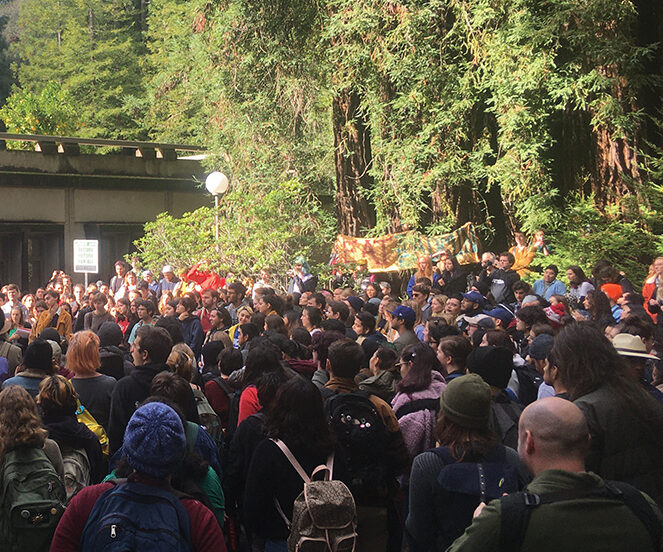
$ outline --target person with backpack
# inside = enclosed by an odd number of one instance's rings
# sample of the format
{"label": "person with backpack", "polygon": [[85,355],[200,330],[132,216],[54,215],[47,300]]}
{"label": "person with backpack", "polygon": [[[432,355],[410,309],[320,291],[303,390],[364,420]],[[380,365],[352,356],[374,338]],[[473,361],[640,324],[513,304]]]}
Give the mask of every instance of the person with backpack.
{"label": "person with backpack", "polygon": [[[3,491],[0,500],[0,550],[10,552],[27,551],[44,552],[48,550],[52,536],[65,508],[66,494],[63,482],[64,478],[63,460],[57,443],[47,437],[48,433],[42,426],[35,401],[25,389],[18,386],[11,386],[0,392],[0,481]],[[15,512],[22,512],[19,517]]]}
{"label": "person with backpack", "polygon": [[[152,381],[149,395],[163,398],[175,404],[180,411],[187,405],[190,387],[189,383],[179,375],[169,372],[163,372],[156,375]],[[215,470],[219,478],[223,477],[218,448],[218,444],[209,433],[206,428],[201,425],[188,421],[185,425],[185,432],[193,450]]]}
{"label": "person with backpack", "polygon": [[360,390],[354,379],[360,369],[364,354],[360,345],[346,337],[332,343],[327,352],[326,367],[331,376],[322,393],[326,400],[325,409],[330,426],[340,445],[338,463],[341,470],[341,480],[349,486],[357,505],[358,523],[358,551],[381,552],[387,548],[388,529],[387,510],[392,503],[398,487],[396,478],[404,472],[409,462],[408,452],[396,417],[391,407],[379,397]]}
{"label": "person with backpack", "polygon": [[590,434],[586,420],[581,409],[570,401],[556,397],[548,397],[537,401],[527,407],[520,418],[520,437],[518,451],[523,462],[534,477],[524,492],[515,493],[481,505],[473,522],[448,550],[452,552],[516,551],[529,552],[547,552],[566,550],[581,550],[585,552],[614,552],[628,550],[641,552],[660,551],[663,532],[663,516],[653,500],[647,495],[628,484],[605,480],[585,468],[585,458],[590,446]]}
{"label": "person with backpack", "polygon": [[486,383],[490,385],[492,398],[491,403],[491,426],[498,434],[503,444],[515,450],[518,442],[518,420],[523,407],[511,399],[506,390],[513,371],[513,353],[505,347],[489,346],[476,347],[467,358],[467,367],[468,373],[475,373],[480,375]]}
{"label": "person with backpack", "polygon": [[409,511],[405,526],[411,551],[416,552],[444,551],[471,523],[473,513],[480,502],[500,497],[503,493],[521,490],[528,479],[515,451],[501,444],[497,435],[490,427],[491,399],[491,388],[476,374],[468,374],[451,380],[443,392],[440,401],[440,414],[435,427],[434,434],[439,446],[417,456],[414,460],[410,476],[409,499]]}
{"label": "person with backpack", "polygon": [[440,397],[446,385],[444,379],[438,370],[439,362],[434,351],[427,345],[423,343],[406,346],[401,355],[399,364],[402,379],[397,385],[398,391],[391,404],[399,424],[411,461],[416,456],[435,445],[435,440],[433,432],[440,406]]}
{"label": "person with backpack", "polygon": [[252,456],[244,491],[243,516],[248,532],[252,535],[252,551],[263,550],[267,552],[285,552],[291,526],[298,522],[293,517],[293,505],[316,467],[327,463],[334,450],[334,441],[324,415],[320,391],[310,382],[296,376],[285,382],[277,393],[273,407],[265,414],[265,435],[269,438],[259,443]]}
{"label": "person with backpack", "polygon": [[99,349],[100,341],[98,336],[89,330],[74,334],[67,351],[66,360],[66,367],[73,372],[74,376],[71,381],[81,402],[95,419],[104,429],[108,429],[108,422],[112,393],[117,382],[115,378],[98,372],[101,364]]}
{"label": "person with backpack", "polygon": [[51,546],[51,552],[83,552],[101,550],[181,551],[190,550],[198,552],[225,552],[226,548],[222,532],[213,513],[200,502],[188,496],[175,492],[171,486],[171,478],[183,460],[187,448],[185,433],[180,417],[172,408],[160,402],[150,402],[138,408],[129,421],[124,435],[122,449],[133,471],[126,480],[115,480],[87,487],[73,498],[56,529]]}
{"label": "person with backpack", "polygon": [[243,363],[242,354],[238,349],[230,348],[224,348],[218,354],[217,358],[219,375],[213,377],[205,383],[204,390],[206,396],[210,404],[221,420],[221,426],[225,431],[228,426],[230,406],[233,396],[237,390],[227,381],[229,377],[234,371],[241,370]]}
{"label": "person with backpack", "polygon": [[65,482],[68,499],[86,485],[100,482],[107,473],[108,465],[103,455],[99,438],[83,423],[78,421],[76,414],[78,407],[78,397],[71,381],[59,375],[52,375],[42,380],[36,401],[40,410],[44,426],[48,431],[50,436],[59,446],[64,460]]}

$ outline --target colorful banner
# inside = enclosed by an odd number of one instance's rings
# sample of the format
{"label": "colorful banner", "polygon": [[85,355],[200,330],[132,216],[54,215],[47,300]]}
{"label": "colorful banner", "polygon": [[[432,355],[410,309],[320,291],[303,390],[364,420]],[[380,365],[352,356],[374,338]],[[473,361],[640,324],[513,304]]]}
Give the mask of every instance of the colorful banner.
{"label": "colorful banner", "polygon": [[411,269],[416,268],[417,258],[423,255],[435,256],[445,249],[450,251],[457,259],[460,264],[466,264],[479,262],[478,247],[478,241],[474,227],[472,223],[467,223],[451,233],[439,236],[430,237],[412,232],[405,232],[387,235],[376,238],[360,238],[338,235],[333,249],[334,263],[356,263],[360,261],[366,261],[369,272],[385,272]]}

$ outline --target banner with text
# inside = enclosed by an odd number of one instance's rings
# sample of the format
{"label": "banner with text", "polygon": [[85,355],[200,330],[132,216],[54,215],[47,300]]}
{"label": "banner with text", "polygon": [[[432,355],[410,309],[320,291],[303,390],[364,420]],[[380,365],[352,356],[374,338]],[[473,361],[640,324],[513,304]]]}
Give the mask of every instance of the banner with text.
{"label": "banner with text", "polygon": [[366,261],[369,272],[382,272],[404,270],[416,268],[417,258],[424,255],[437,256],[444,250],[450,251],[457,259],[460,264],[466,264],[479,262],[478,248],[478,240],[473,223],[467,223],[451,233],[438,236],[430,237],[413,232],[404,232],[382,236],[377,238],[358,238],[349,236],[339,235],[336,240],[333,249],[334,263],[356,263],[360,261]]}

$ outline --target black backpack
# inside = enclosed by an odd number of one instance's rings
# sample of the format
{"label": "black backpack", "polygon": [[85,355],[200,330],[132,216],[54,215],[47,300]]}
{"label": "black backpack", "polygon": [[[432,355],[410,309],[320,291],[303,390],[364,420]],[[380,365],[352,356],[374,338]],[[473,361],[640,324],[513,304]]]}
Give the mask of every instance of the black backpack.
{"label": "black backpack", "polygon": [[383,420],[376,408],[370,400],[370,394],[363,391],[354,391],[350,393],[338,393],[331,396],[326,400],[325,409],[330,427],[338,440],[341,450],[337,463],[343,464],[340,472],[343,480],[348,486],[355,497],[363,495],[374,496],[386,496],[391,475],[385,460],[389,435]]}
{"label": "black backpack", "polygon": [[523,406],[527,406],[537,400],[539,387],[543,381],[542,377],[536,369],[531,364],[518,367],[513,367],[518,377],[519,386],[518,399]]}
{"label": "black backpack", "polygon": [[547,493],[539,495],[527,492],[514,493],[500,498],[501,507],[500,552],[517,552],[521,549],[528,526],[532,510],[540,505],[569,500],[575,500],[594,497],[620,500],[631,509],[632,513],[638,517],[649,533],[655,550],[662,550],[663,527],[657,515],[639,490],[626,483],[614,481],[605,481],[604,486],[597,489],[570,489],[563,491]]}
{"label": "black backpack", "polygon": [[506,447],[498,443],[482,458],[475,458],[474,462],[469,454],[464,461],[460,462],[453,457],[447,447],[440,447],[430,450],[441,458],[445,464],[438,474],[437,483],[442,492],[440,502],[444,512],[438,528],[442,545],[441,549],[446,549],[455,539],[459,537],[472,522],[474,512],[480,502],[486,503],[507,493],[519,491],[525,483],[520,480],[515,466],[506,462]]}

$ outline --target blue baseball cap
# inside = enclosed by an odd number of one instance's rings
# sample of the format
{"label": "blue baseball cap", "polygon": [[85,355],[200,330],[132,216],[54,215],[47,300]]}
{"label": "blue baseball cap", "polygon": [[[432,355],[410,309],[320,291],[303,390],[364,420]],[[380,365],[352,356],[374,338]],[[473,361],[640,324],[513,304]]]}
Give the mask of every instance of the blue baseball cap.
{"label": "blue baseball cap", "polygon": [[405,322],[414,323],[416,320],[416,315],[415,311],[411,308],[403,305],[399,305],[392,311],[387,311],[388,313],[397,318],[404,320]]}
{"label": "blue baseball cap", "polygon": [[484,299],[483,295],[480,292],[476,291],[469,291],[471,292],[464,293],[462,294],[463,298],[467,299],[468,301],[476,303],[481,304],[483,303]]}
{"label": "blue baseball cap", "polygon": [[488,311],[484,311],[484,314],[493,318],[500,320],[505,327],[510,324],[514,317],[514,316],[510,311],[505,308],[501,307],[497,307]]}

